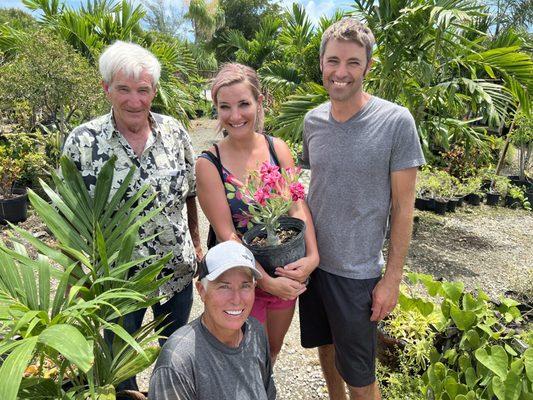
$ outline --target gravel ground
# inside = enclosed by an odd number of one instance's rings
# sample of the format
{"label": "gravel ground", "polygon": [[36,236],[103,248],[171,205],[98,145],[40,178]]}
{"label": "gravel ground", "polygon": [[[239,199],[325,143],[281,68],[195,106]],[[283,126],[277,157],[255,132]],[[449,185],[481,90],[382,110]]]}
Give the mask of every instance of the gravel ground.
{"label": "gravel ground", "polygon": [[[524,276],[529,276],[529,283],[533,272],[533,212],[503,208],[482,207],[466,207],[453,214],[442,217],[426,212],[417,212],[419,218],[407,261],[408,268],[413,271],[427,273],[449,280],[463,281],[467,289],[482,288],[493,297],[497,297],[507,290],[523,286],[525,281]],[[305,399],[323,399],[328,398],[324,381],[322,377],[316,351],[303,349],[299,342],[299,320],[297,311],[286,338],[285,343],[274,369],[275,379],[280,400]],[[216,121],[201,119],[192,122],[190,131],[193,144],[197,152],[208,148],[216,138],[214,132]],[[40,220],[33,215],[21,226],[46,239],[47,234]],[[138,377],[140,390],[147,390],[151,368]],[[200,314],[202,307],[199,297],[195,294],[191,318],[195,318]],[[202,213],[199,218],[203,243],[207,236],[208,222]],[[6,236],[6,228],[2,227],[1,238]],[[303,180],[308,180],[309,176],[307,172]]]}

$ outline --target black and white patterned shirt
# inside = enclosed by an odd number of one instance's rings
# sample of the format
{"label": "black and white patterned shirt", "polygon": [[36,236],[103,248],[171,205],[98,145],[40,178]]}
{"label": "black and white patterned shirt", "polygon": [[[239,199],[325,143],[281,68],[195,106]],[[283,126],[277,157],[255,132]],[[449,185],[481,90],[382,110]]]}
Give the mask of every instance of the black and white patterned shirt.
{"label": "black and white patterned shirt", "polygon": [[188,197],[195,196],[196,186],[194,171],[195,156],[188,133],[178,121],[170,117],[150,112],[150,123],[152,131],[141,157],[137,157],[128,142],[116,128],[112,112],[81,125],[73,130],[67,138],[62,152],[71,158],[80,170],[89,192],[94,195],[96,178],[105,162],[114,154],[117,158],[110,197],[114,194],[124,180],[132,164],[136,167],[131,183],[125,197],[130,198],[144,185],[149,185],[150,189],[145,193],[145,197],[157,191],[157,196],[145,212],[164,205],[162,212],[143,225],[140,230],[141,239],[155,234],[159,235],[145,243],[136,250],[135,257],[142,257],[154,254],[161,257],[170,252],[174,254],[162,273],[166,275],[173,272],[173,278],[160,289],[160,293],[167,295],[180,291],[190,283],[194,274],[196,257],[188,225],[186,203]]}

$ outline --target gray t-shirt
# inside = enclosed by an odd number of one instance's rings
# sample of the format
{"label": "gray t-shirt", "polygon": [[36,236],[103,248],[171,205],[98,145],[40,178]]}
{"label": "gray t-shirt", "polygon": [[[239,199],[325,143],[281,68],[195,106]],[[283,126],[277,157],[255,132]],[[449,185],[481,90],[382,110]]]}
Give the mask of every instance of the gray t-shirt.
{"label": "gray t-shirt", "polygon": [[390,183],[391,172],[418,166],[425,163],[414,120],[406,108],[373,96],[359,112],[343,123],[336,122],[331,115],[331,103],[327,102],[308,112],[304,122],[303,149],[303,162],[309,165],[311,170],[310,188],[307,200],[312,214],[317,237],[320,260],[319,268],[336,275],[354,279],[366,279],[379,277],[384,263],[382,250],[390,207],[391,190]]}
{"label": "gray t-shirt", "polygon": [[211,334],[201,322],[200,317],[181,328],[171,335],[163,347],[155,366],[150,381],[148,399],[153,400],[270,400],[276,399],[276,391],[272,376],[272,370],[267,339],[263,327],[255,318],[249,318],[243,326],[244,336],[238,348],[228,347]]}

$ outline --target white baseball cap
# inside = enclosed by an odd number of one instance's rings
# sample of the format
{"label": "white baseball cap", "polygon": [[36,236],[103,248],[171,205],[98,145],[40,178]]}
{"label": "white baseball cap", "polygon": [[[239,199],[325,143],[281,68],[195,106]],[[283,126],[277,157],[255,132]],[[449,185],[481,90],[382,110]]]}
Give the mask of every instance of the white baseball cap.
{"label": "white baseball cap", "polygon": [[218,244],[210,249],[200,264],[199,279],[207,278],[210,282],[216,279],[222,274],[228,270],[237,267],[244,267],[250,269],[256,279],[261,279],[263,275],[255,268],[255,259],[250,250],[240,243],[232,240]]}

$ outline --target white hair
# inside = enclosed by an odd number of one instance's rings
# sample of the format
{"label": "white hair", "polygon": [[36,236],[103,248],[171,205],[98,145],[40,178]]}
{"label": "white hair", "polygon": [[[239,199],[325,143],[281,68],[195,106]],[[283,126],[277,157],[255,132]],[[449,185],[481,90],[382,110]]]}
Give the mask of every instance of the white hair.
{"label": "white hair", "polygon": [[128,76],[137,79],[144,70],[152,76],[152,84],[154,89],[159,80],[161,72],[161,66],[158,60],[151,52],[136,44],[129,42],[117,41],[106,48],[99,58],[99,71],[105,83],[110,85],[115,74],[121,71]]}

